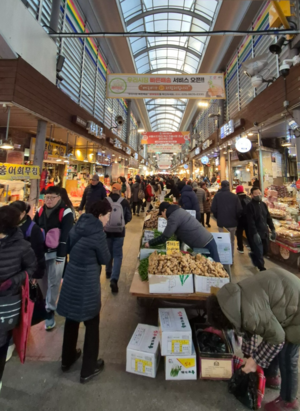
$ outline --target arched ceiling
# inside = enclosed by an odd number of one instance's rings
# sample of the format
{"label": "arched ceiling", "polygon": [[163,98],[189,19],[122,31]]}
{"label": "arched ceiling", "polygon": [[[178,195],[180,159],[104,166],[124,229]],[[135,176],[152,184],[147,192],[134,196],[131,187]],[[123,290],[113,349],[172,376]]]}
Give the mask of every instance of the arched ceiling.
{"label": "arched ceiling", "polygon": [[[180,73],[193,74],[198,72],[205,44],[206,38],[194,36],[186,37],[168,37],[167,32],[181,31],[205,31],[211,28],[215,11],[218,3],[216,0],[119,0],[126,27],[129,32],[166,32],[166,37],[150,37],[130,38],[130,44],[135,63],[137,73],[173,74]],[[187,99],[165,99],[149,100],[145,99],[146,108],[152,111],[149,115],[150,123],[153,131],[178,131],[187,103]]]}

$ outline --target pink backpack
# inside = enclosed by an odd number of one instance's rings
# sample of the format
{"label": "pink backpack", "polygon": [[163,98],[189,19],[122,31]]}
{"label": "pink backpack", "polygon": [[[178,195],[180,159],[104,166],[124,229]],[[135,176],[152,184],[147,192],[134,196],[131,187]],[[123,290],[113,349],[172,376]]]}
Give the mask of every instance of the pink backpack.
{"label": "pink backpack", "polygon": [[[45,244],[48,248],[52,249],[56,249],[58,247],[59,243],[61,230],[58,228],[53,228],[48,231],[45,236]],[[65,209],[63,208],[62,207],[59,211],[59,220],[60,224],[62,222],[63,216]],[[39,216],[40,218],[43,212],[43,207],[41,207],[41,209],[39,211]]]}

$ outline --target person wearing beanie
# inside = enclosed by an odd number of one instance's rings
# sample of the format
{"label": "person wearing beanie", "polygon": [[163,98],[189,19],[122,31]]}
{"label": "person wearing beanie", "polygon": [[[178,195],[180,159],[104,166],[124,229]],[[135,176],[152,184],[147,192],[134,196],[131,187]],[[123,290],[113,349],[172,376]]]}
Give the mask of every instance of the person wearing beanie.
{"label": "person wearing beanie", "polygon": [[183,183],[184,184],[180,191],[181,196],[178,203],[184,210],[194,210],[196,213],[196,219],[201,222],[201,215],[199,202],[195,192],[193,190],[192,186],[187,184]]}
{"label": "person wearing beanie", "polygon": [[160,236],[149,241],[145,246],[147,248],[161,244],[164,244],[174,233],[178,239],[186,244],[193,249],[205,248],[209,250],[211,258],[216,262],[220,262],[217,246],[212,234],[205,229],[201,223],[183,209],[176,205],[173,205],[168,202],[162,202],[159,207],[159,214],[167,220],[167,225],[164,231]]}
{"label": "person wearing beanie", "polygon": [[118,293],[118,282],[120,274],[123,256],[123,247],[125,235],[125,225],[133,219],[129,202],[121,196],[122,185],[119,183],[114,183],[112,186],[112,193],[105,199],[109,202],[112,209],[109,220],[104,229],[106,233],[108,250],[109,250],[111,257],[110,261],[106,265],[106,278],[110,280],[110,285],[112,293]]}
{"label": "person wearing beanie", "polygon": [[237,249],[240,254],[244,254],[243,234],[244,230],[246,233],[247,239],[248,237],[247,232],[248,234],[247,217],[246,208],[249,203],[251,200],[246,194],[242,185],[240,185],[236,187],[236,193],[242,207],[242,211],[239,217],[238,222],[236,233],[237,241],[237,245],[238,245]]}
{"label": "person wearing beanie", "polygon": [[216,194],[213,199],[211,207],[211,211],[214,215],[217,221],[219,232],[224,232],[223,228],[225,228],[230,232],[232,252],[232,262],[234,259],[234,244],[235,234],[237,227],[239,218],[242,211],[242,207],[238,198],[236,195],[230,192],[229,182],[225,180],[221,182],[221,188]]}
{"label": "person wearing beanie", "polygon": [[87,214],[89,212],[92,204],[98,201],[105,199],[106,195],[106,190],[103,184],[99,181],[99,177],[98,174],[94,174],[92,177],[90,185],[85,189],[80,206],[79,207],[79,214],[81,215],[83,211],[84,207]]}

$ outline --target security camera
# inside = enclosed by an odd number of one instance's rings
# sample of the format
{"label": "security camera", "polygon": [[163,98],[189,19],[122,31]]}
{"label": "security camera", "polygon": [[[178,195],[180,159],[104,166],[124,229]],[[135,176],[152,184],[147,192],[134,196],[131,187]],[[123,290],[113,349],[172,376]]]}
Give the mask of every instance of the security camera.
{"label": "security camera", "polygon": [[283,61],[279,69],[281,77],[282,75],[285,79],[289,74],[291,65],[292,66],[294,66],[300,63],[300,57],[298,54],[291,59],[289,59],[283,60]]}
{"label": "security camera", "polygon": [[258,126],[258,122],[254,122],[253,124],[256,128]]}
{"label": "security camera", "polygon": [[124,123],[125,122],[122,116],[118,115],[115,117],[115,121],[117,125],[118,126],[122,126]]}

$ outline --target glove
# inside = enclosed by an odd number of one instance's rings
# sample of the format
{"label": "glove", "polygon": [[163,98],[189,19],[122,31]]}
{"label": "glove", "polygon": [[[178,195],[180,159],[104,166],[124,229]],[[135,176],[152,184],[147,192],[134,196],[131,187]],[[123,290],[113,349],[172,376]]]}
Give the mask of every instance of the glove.
{"label": "glove", "polygon": [[274,241],[275,241],[276,237],[276,233],[275,230],[272,230],[271,236],[271,240]]}
{"label": "glove", "polygon": [[254,236],[254,242],[256,245],[260,245],[262,243],[261,238],[257,232]]}

